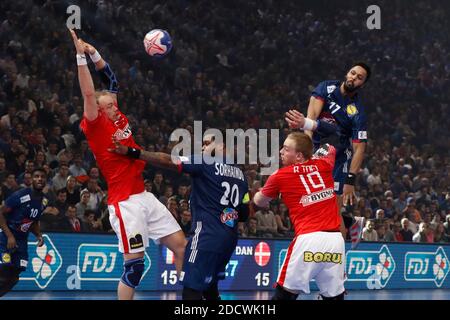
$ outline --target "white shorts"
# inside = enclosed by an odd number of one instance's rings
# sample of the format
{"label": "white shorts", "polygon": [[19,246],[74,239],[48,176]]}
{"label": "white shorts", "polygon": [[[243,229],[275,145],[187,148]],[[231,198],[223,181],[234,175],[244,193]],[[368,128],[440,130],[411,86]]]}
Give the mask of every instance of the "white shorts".
{"label": "white shorts", "polygon": [[141,193],[132,195],[126,200],[114,204],[108,205],[111,226],[119,238],[119,251],[123,253],[135,253],[144,251],[149,245],[148,239],[151,238],[155,243],[159,243],[159,239],[181,230],[180,226],[173,216],[163,204],[151,193],[145,191]]}
{"label": "white shorts", "polygon": [[290,291],[299,292],[310,293],[310,281],[314,279],[320,291],[320,294],[326,297],[334,297],[344,292],[345,270],[345,242],[340,232],[315,232],[297,236],[291,243],[279,274],[277,283]]}

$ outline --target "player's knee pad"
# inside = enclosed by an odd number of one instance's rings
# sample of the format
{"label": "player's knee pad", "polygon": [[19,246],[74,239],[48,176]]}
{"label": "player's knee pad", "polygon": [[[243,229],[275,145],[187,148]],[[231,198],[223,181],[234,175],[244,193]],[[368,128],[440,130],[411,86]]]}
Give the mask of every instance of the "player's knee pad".
{"label": "player's knee pad", "polygon": [[203,296],[202,292],[191,288],[185,287],[183,287],[182,295],[182,299],[185,300],[202,300]]}
{"label": "player's knee pad", "polygon": [[281,286],[277,284],[275,291],[275,293],[272,298],[271,300],[296,300],[298,296],[298,294],[293,293],[286,290]]}
{"label": "player's knee pad", "polygon": [[344,300],[344,297],[346,292],[345,291],[340,294],[336,296],[332,297],[326,297],[322,295],[320,295],[323,300]]}
{"label": "player's knee pad", "polygon": [[218,288],[218,284],[216,281],[215,283],[211,285],[208,289],[203,292],[203,296],[205,300],[215,300],[213,301],[221,300],[220,294]]}
{"label": "player's knee pad", "polygon": [[14,265],[8,264],[0,264],[0,297],[7,293],[8,292],[16,285],[19,280],[19,276],[20,272]]}
{"label": "player's knee pad", "polygon": [[133,259],[125,261],[124,266],[124,271],[121,278],[121,281],[128,286],[132,288],[136,288],[139,284],[143,273],[144,271],[144,259],[142,258],[136,258],[138,259]]}

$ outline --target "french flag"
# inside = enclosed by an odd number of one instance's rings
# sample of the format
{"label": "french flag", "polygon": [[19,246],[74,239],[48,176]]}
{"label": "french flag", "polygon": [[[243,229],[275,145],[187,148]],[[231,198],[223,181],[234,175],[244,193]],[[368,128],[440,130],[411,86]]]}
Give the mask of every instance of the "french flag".
{"label": "french flag", "polygon": [[174,264],[174,255],[172,251],[167,248],[165,248],[165,260],[166,264]]}

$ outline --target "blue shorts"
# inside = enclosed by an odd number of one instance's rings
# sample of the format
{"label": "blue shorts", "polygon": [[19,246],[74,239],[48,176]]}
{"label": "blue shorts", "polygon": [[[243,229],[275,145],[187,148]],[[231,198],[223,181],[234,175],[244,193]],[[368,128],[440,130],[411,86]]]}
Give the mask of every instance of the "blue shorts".
{"label": "blue shorts", "polygon": [[343,187],[345,183],[346,178],[349,171],[352,158],[352,151],[349,149],[341,149],[337,150],[334,168],[333,170],[334,186],[334,190],[337,195],[342,195],[343,191]]}
{"label": "blue shorts", "polygon": [[27,239],[21,239],[16,237],[17,246],[18,246],[15,250],[11,250],[7,249],[7,239],[6,235],[2,232],[0,232],[0,263],[8,263],[12,264],[21,271],[25,271],[28,263],[28,243]]}
{"label": "blue shorts", "polygon": [[185,252],[182,275],[180,277],[180,283],[185,287],[200,291],[205,291],[213,284],[225,278],[225,269],[235,249],[235,246],[230,247],[222,252],[207,251],[199,249],[195,250],[190,249],[191,245],[191,241],[189,241]]}

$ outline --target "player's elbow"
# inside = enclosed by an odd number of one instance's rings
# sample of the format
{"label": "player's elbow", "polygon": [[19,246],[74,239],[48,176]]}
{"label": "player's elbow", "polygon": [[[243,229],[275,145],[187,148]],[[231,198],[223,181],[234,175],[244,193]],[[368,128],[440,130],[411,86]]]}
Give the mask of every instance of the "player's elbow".
{"label": "player's elbow", "polygon": [[87,89],[88,90],[83,90],[82,94],[84,99],[90,99],[95,98],[95,90]]}
{"label": "player's elbow", "polygon": [[265,196],[260,192],[257,192],[255,195],[253,200],[256,206],[263,208],[267,208],[269,204],[270,200],[271,199]]}

